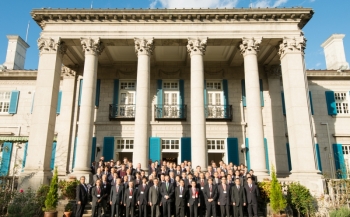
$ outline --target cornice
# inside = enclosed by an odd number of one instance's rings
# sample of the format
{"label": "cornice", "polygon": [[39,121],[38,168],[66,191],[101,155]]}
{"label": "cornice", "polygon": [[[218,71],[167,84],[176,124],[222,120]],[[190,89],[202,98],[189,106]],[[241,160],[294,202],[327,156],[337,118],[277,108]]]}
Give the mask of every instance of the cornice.
{"label": "cornice", "polygon": [[286,21],[299,23],[297,24],[301,30],[312,17],[315,12],[310,8],[303,8],[300,7],[296,8],[245,8],[239,9],[235,8],[231,9],[45,9],[34,9],[30,12],[32,17],[42,29],[47,23],[75,23],[79,22],[83,23],[98,22],[127,23],[137,23],[148,22],[159,23],[171,21],[175,23],[179,22],[184,23],[212,23],[257,22],[286,22]]}

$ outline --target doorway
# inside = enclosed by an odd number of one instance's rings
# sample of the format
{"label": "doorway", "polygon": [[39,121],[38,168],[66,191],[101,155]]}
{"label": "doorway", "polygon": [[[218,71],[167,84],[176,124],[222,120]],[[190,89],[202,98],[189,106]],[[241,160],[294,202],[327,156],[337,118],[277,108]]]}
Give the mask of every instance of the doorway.
{"label": "doorway", "polygon": [[208,153],[208,165],[211,165],[211,163],[213,160],[216,164],[217,166],[218,164],[222,159],[225,163],[224,159],[225,161],[224,156],[225,158],[224,153]]}
{"label": "doorway", "polygon": [[162,160],[164,161],[165,159],[165,161],[173,163],[178,164],[178,158],[179,154],[175,152],[166,152],[164,153],[163,151],[162,156]]}
{"label": "doorway", "polygon": [[133,152],[117,152],[116,155],[116,160],[121,160],[119,161],[123,162],[123,160],[125,157],[129,160],[127,161],[132,161],[133,157]]}

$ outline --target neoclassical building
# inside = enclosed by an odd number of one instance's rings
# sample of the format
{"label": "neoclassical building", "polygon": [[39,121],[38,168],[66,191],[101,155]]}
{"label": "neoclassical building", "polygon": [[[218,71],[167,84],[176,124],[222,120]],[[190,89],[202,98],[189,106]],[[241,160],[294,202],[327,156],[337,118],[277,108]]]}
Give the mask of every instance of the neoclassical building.
{"label": "neoclassical building", "polygon": [[6,60],[0,73],[0,140],[2,144],[2,173],[11,175],[14,159],[21,160],[22,169],[18,171],[24,186],[36,186],[40,183],[47,183],[51,176],[53,167],[57,166],[61,176],[71,175],[91,177],[90,168],[91,162],[103,155],[107,160],[127,157],[147,170],[149,160],[166,160],[179,163],[187,159],[204,169],[212,160],[247,164],[261,179],[268,176],[273,165],[276,169],[278,176],[283,179],[302,182],[314,192],[323,192],[323,177],[347,177],[347,167],[350,157],[349,111],[348,106],[349,98],[350,76],[342,42],[343,35],[334,35],[323,44],[326,56],[327,70],[306,70],[304,58],[306,42],[302,29],[314,15],[311,8],[210,9],[35,9],[30,13],[42,30],[38,43],[40,58],[37,70],[23,70],[25,51],[29,45],[17,36],[9,36],[9,46]]}

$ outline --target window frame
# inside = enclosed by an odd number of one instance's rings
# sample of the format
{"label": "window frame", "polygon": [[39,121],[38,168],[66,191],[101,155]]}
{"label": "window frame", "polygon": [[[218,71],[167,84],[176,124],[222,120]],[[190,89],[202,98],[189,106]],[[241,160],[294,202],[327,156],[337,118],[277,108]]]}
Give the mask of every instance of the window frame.
{"label": "window frame", "polygon": [[[115,137],[114,140],[115,140],[114,144],[115,148],[115,152],[133,152],[133,151],[135,147],[134,138],[124,137],[126,138],[122,137]],[[122,145],[117,143],[119,142],[117,141],[122,141],[124,142],[123,146],[125,147],[122,148],[118,148],[118,145]],[[126,148],[127,142],[125,141],[129,141],[129,145],[128,143],[129,147],[131,144],[130,142],[132,141],[132,146],[134,147],[130,148]]]}
{"label": "window frame", "polygon": [[[8,114],[10,108],[11,92],[12,91],[0,91],[0,114]],[[6,103],[7,104],[7,108],[6,112],[4,109]],[[8,95],[8,99],[2,96],[5,96],[6,93]]]}
{"label": "window frame", "polygon": [[[207,152],[210,153],[226,153],[227,147],[227,143],[226,139],[222,138],[207,138],[206,140],[206,144]],[[215,144],[211,144],[212,147],[214,145],[215,148],[214,149],[207,147],[209,146],[208,142],[211,141],[215,141]],[[218,141],[220,141],[220,144],[219,145],[222,146],[223,144],[223,148],[217,149],[218,145]]]}
{"label": "window frame", "polygon": [[[162,138],[161,141],[161,152],[164,153],[171,153],[176,152],[180,153],[181,145],[181,139],[177,138]],[[169,141],[169,147],[171,148],[167,149],[169,148],[163,148],[163,141]],[[178,141],[178,144],[174,143],[174,146],[178,145],[178,147],[177,148],[173,148],[172,150],[171,146],[171,141]],[[165,145],[167,145],[166,143]]]}
{"label": "window frame", "polygon": [[[349,91],[334,91],[334,97],[336,106],[337,114],[337,115],[348,116],[350,115],[349,106],[350,102]],[[339,99],[339,95],[338,97],[337,94],[345,94],[345,99]],[[346,112],[344,112],[344,106],[346,106]],[[340,105],[341,112],[339,112],[339,103]]]}

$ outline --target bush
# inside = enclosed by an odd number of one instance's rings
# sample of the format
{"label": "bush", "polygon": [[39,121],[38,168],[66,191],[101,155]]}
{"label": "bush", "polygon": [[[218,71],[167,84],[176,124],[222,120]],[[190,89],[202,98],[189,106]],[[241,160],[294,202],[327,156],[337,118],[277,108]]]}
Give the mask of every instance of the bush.
{"label": "bush", "polygon": [[41,185],[37,191],[36,194],[36,196],[40,205],[40,207],[45,207],[45,203],[46,197],[50,189],[50,186],[46,185]]}
{"label": "bush", "polygon": [[42,211],[42,207],[40,203],[39,197],[37,197],[37,193],[29,188],[29,189],[25,191],[21,190],[21,191],[16,193],[8,206],[8,216],[11,217],[37,217],[42,216],[43,212]]}
{"label": "bush", "polygon": [[330,212],[330,217],[349,217],[350,215],[350,210],[349,208],[344,206],[344,207],[339,208],[341,209],[334,210]]}
{"label": "bush", "polygon": [[45,200],[45,208],[43,208],[43,211],[48,212],[52,212],[56,211],[57,206],[58,202],[58,178],[57,167],[55,167],[54,174],[51,181],[50,186],[50,188]]}
{"label": "bush", "polygon": [[272,167],[272,177],[270,191],[270,202],[271,208],[275,214],[278,214],[286,208],[287,203],[282,192],[282,188],[280,184],[277,179],[275,169],[276,168]]}
{"label": "bush", "polygon": [[73,204],[69,202],[69,204],[68,202],[65,206],[65,212],[71,212],[73,209]]}
{"label": "bush", "polygon": [[268,203],[270,199],[269,200],[270,196],[271,181],[265,181],[261,182],[258,182],[258,186],[260,195],[260,198],[266,203]]}
{"label": "bush", "polygon": [[311,215],[315,212],[315,208],[314,203],[315,205],[315,199],[307,188],[299,183],[291,183],[288,187],[288,202],[292,207],[293,209],[297,210],[299,214],[307,215],[307,216]]}
{"label": "bush", "polygon": [[7,212],[9,202],[10,202],[14,194],[15,193],[11,191],[11,180],[9,177],[5,176],[0,176],[0,216],[5,216]]}
{"label": "bush", "polygon": [[61,180],[60,182],[59,180],[58,186],[61,192],[63,198],[71,200],[74,200],[76,197],[76,189],[78,185],[80,182],[77,180],[71,181]]}

